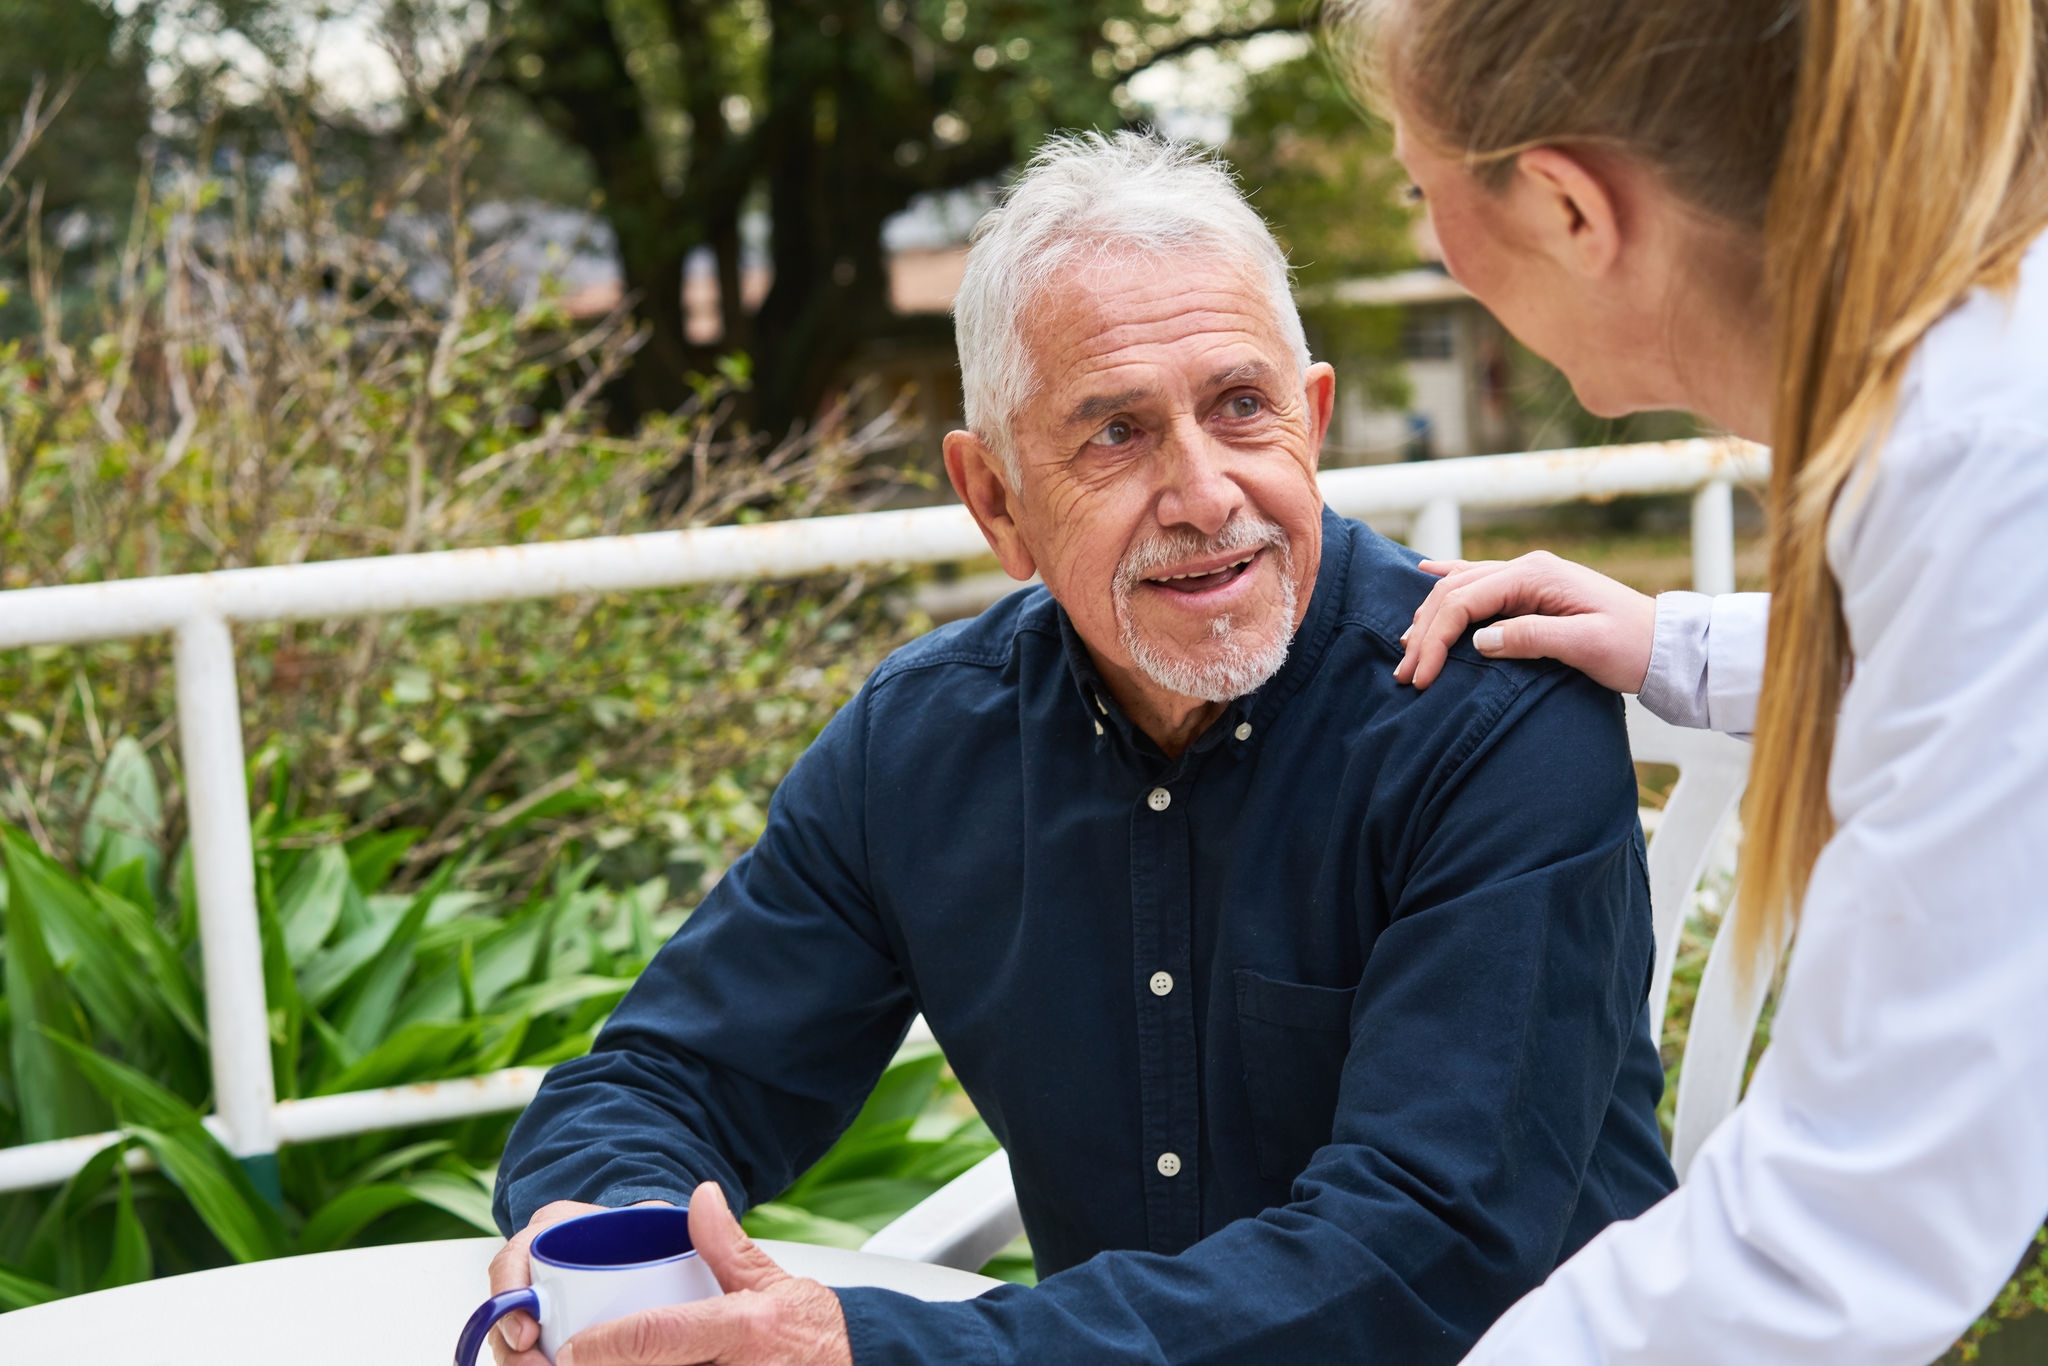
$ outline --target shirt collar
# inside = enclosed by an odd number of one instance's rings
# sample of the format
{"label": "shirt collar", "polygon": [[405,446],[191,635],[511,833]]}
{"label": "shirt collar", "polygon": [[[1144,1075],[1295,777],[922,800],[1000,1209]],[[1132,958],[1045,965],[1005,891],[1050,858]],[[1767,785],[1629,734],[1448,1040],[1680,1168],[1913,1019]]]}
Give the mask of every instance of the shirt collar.
{"label": "shirt collar", "polygon": [[[1229,738],[1234,751],[1241,754],[1262,729],[1276,721],[1282,709],[1316,671],[1340,616],[1354,544],[1349,523],[1326,507],[1321,512],[1321,558],[1307,613],[1296,631],[1281,669],[1258,690],[1232,700],[1221,715],[1189,747],[1186,754],[1200,754]],[[1096,664],[1064,608],[1054,604],[1069,671],[1086,719],[1102,743],[1112,733],[1141,754],[1161,755],[1153,741],[1129,719],[1102,679]]]}

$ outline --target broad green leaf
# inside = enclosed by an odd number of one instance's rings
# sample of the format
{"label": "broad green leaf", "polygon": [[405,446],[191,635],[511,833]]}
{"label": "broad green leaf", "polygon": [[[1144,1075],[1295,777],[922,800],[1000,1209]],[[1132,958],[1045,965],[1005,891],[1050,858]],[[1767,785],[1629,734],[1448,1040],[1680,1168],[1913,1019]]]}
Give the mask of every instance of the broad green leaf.
{"label": "broad green leaf", "polygon": [[304,1018],[313,1030],[324,1066],[309,1062],[307,1066],[311,1074],[301,1081],[313,1081],[317,1087],[317,1077],[352,1066],[362,1055],[350,1045],[346,1039],[317,1012],[308,1009]]}
{"label": "broad green leaf", "polygon": [[83,1037],[81,1017],[47,947],[37,899],[15,875],[24,864],[23,847],[28,842],[10,827],[0,826],[0,846],[4,846],[10,889],[4,916],[6,943],[4,982],[10,1012],[9,1055],[23,1142],[36,1142],[108,1128],[108,1109],[53,1039]]}
{"label": "broad green leaf", "polygon": [[832,1182],[899,1175],[899,1168],[910,1143],[910,1132],[914,1121],[906,1118],[849,1130],[786,1194],[786,1198],[795,1199]]}
{"label": "broad green leaf", "polygon": [[112,1250],[99,1284],[102,1289],[149,1280],[152,1273],[152,1260],[147,1234],[136,1212],[131,1181],[125,1166],[116,1166],[119,1188]]}
{"label": "broad green leaf", "polygon": [[896,1061],[884,1072],[851,1128],[856,1131],[868,1125],[886,1124],[905,1119],[914,1119],[924,1111],[938,1085],[945,1066],[944,1057],[935,1051]]}
{"label": "broad green leaf", "polygon": [[996,1151],[999,1146],[978,1119],[970,1122],[978,1132],[949,1138],[926,1145],[922,1151],[906,1155],[907,1159],[898,1171],[902,1176],[933,1181],[941,1185],[962,1174]]}
{"label": "broad green leaf", "polygon": [[877,1231],[938,1190],[941,1183],[901,1178],[871,1178],[833,1183],[813,1191],[803,1202],[806,1209],[821,1217]]}
{"label": "broad green leaf", "polygon": [[350,1045],[367,1053],[389,1028],[401,992],[412,971],[414,942],[435,900],[445,888],[454,871],[453,862],[444,862],[416,897],[397,926],[364,971],[354,997],[343,1010],[337,1024]]}
{"label": "broad green leaf", "polygon": [[199,1126],[201,1117],[197,1109],[134,1067],[107,1057],[71,1039],[51,1033],[52,1043],[68,1055],[71,1061],[127,1123],[147,1125],[159,1129],[174,1129],[184,1126]]}
{"label": "broad green leaf", "polygon": [[139,960],[155,986],[165,1010],[183,1026],[194,1042],[203,1044],[206,1039],[199,988],[185,960],[141,905],[104,887],[90,887],[96,907]]}
{"label": "broad green leaf", "polygon": [[873,1235],[870,1229],[818,1216],[799,1206],[778,1201],[764,1203],[749,1210],[742,1221],[745,1231],[752,1237],[857,1249]]}
{"label": "broad green leaf", "polygon": [[258,1193],[240,1164],[201,1126],[195,1123],[172,1131],[133,1125],[130,1130],[150,1151],[163,1171],[184,1193],[203,1221],[238,1262],[251,1262],[285,1254],[288,1241],[278,1212]]}
{"label": "broad green leaf", "polygon": [[579,1030],[529,1055],[518,1058],[519,1065],[546,1068],[561,1062],[587,1054],[592,1046],[598,1028],[594,1026],[587,1029]]}
{"label": "broad green leaf", "polygon": [[416,1192],[396,1183],[374,1183],[352,1187],[320,1207],[305,1223],[298,1240],[298,1252],[317,1253],[341,1248],[365,1227],[391,1210],[423,1202]]}
{"label": "broad green leaf", "polygon": [[495,1235],[499,1232],[492,1211],[492,1195],[490,1189],[471,1176],[447,1171],[429,1170],[406,1177],[399,1182],[422,1201],[466,1221],[483,1232]]}
{"label": "broad green leaf", "polygon": [[324,1007],[347,987],[383,949],[404,919],[410,903],[380,907],[377,903],[386,899],[376,898],[369,904],[367,924],[347,933],[338,943],[313,958],[299,972],[300,992],[310,1006]]}
{"label": "broad green leaf", "polygon": [[392,1174],[453,1152],[454,1144],[447,1140],[429,1140],[384,1153],[350,1174],[345,1184],[352,1187],[381,1181]]}
{"label": "broad green leaf", "polygon": [[330,1095],[445,1077],[449,1064],[466,1048],[474,1044],[481,1027],[475,1020],[450,1023],[420,1023],[402,1027],[350,1066],[322,1083],[315,1094]]}
{"label": "broad green leaf", "polygon": [[285,947],[293,964],[305,964],[326,941],[342,918],[344,901],[361,895],[352,879],[349,858],[340,845],[326,845],[307,852],[278,893],[278,915],[283,932]]}
{"label": "broad green leaf", "polygon": [[633,985],[633,978],[589,976],[559,978],[508,992],[493,1003],[494,1012],[502,1015],[525,1016],[543,1015],[593,999],[611,998],[615,1004]]}
{"label": "broad green leaf", "polygon": [[60,1246],[67,1234],[76,1229],[81,1215],[111,1182],[117,1165],[130,1146],[130,1141],[124,1138],[112,1142],[95,1154],[67,1181],[57,1197],[46,1204],[21,1256],[21,1271],[45,1279],[59,1279]]}
{"label": "broad green leaf", "polygon": [[20,1309],[50,1302],[62,1297],[62,1293],[56,1287],[22,1274],[0,1263],[0,1309]]}
{"label": "broad green leaf", "polygon": [[485,1026],[479,1049],[474,1060],[474,1074],[483,1075],[512,1065],[524,1045],[532,1023],[531,1018],[523,1015],[508,1016],[485,1017]]}
{"label": "broad green leaf", "polygon": [[[546,914],[538,908],[502,924],[485,928],[472,951],[471,986],[479,1009],[495,1013],[503,1009],[496,1003],[503,993],[527,980],[538,942],[546,927]],[[459,1019],[463,1011],[459,967],[452,962],[422,981],[405,999],[395,1014],[394,1023],[403,1024],[418,1021]]]}
{"label": "broad green leaf", "polygon": [[100,777],[99,790],[89,811],[80,841],[86,867],[97,877],[138,858],[143,862],[149,886],[155,886],[160,876],[162,857],[160,846],[164,820],[163,804],[153,768],[137,740],[125,736],[114,743]]}
{"label": "broad green leaf", "polygon": [[156,893],[149,880],[149,872],[144,859],[134,858],[100,875],[90,889],[96,893],[103,891],[139,907],[149,907],[153,915],[156,904]]}
{"label": "broad green leaf", "polygon": [[104,1035],[148,1049],[150,1042],[181,1027],[149,982],[149,975],[104,916],[88,883],[76,878],[11,830],[3,834],[13,899],[32,906],[52,963],[62,972],[91,1021]]}
{"label": "broad green leaf", "polygon": [[374,894],[382,888],[405,855],[427,832],[420,828],[407,827],[363,836],[348,845],[348,857],[353,879],[361,894],[366,897]]}

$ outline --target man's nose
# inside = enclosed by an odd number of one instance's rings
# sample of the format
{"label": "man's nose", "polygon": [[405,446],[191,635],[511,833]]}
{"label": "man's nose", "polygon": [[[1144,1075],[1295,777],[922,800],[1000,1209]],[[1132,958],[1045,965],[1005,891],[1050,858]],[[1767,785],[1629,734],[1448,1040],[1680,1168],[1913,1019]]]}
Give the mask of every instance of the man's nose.
{"label": "man's nose", "polygon": [[1213,537],[1244,507],[1243,493],[1228,471],[1224,455],[1198,423],[1190,418],[1177,422],[1159,451],[1162,469],[1157,506],[1158,519],[1163,526],[1188,526]]}

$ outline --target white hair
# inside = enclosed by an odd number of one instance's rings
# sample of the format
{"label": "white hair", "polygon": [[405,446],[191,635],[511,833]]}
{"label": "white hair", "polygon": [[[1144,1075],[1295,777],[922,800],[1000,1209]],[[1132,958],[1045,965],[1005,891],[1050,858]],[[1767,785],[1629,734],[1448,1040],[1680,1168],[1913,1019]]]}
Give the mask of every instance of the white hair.
{"label": "white hair", "polygon": [[1292,292],[1288,260],[1265,223],[1244,199],[1231,172],[1201,147],[1152,134],[1126,131],[1057,135],[1047,140],[1022,174],[976,226],[954,309],[966,425],[1001,457],[1012,488],[1019,476],[1011,423],[1036,391],[1039,379],[1023,341],[1022,321],[1036,297],[1060,271],[1082,260],[1125,255],[1164,257],[1200,252],[1243,263],[1262,286],[1279,332],[1305,371],[1311,358]]}

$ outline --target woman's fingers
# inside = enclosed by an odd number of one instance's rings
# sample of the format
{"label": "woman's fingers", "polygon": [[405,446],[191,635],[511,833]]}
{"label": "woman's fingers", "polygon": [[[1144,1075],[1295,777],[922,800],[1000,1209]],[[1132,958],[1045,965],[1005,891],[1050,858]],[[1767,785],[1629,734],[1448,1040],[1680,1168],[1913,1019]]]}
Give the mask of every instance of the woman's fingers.
{"label": "woman's fingers", "polygon": [[1476,565],[1441,581],[1417,611],[1404,645],[1404,657],[1395,670],[1396,681],[1426,689],[1439,674],[1450,649],[1472,624],[1510,611],[1522,592],[1511,565]]}
{"label": "woman's fingers", "polygon": [[1447,571],[1419,608],[1403,640],[1404,656],[1395,669],[1396,680],[1425,689],[1439,676],[1454,642],[1479,623],[1508,618],[1484,629],[1473,641],[1482,654],[1498,658],[1555,658],[1584,671],[1606,687],[1625,692],[1639,691],[1646,675],[1655,628],[1655,600],[1587,568],[1539,551],[1510,562],[1446,562],[1433,566]]}

